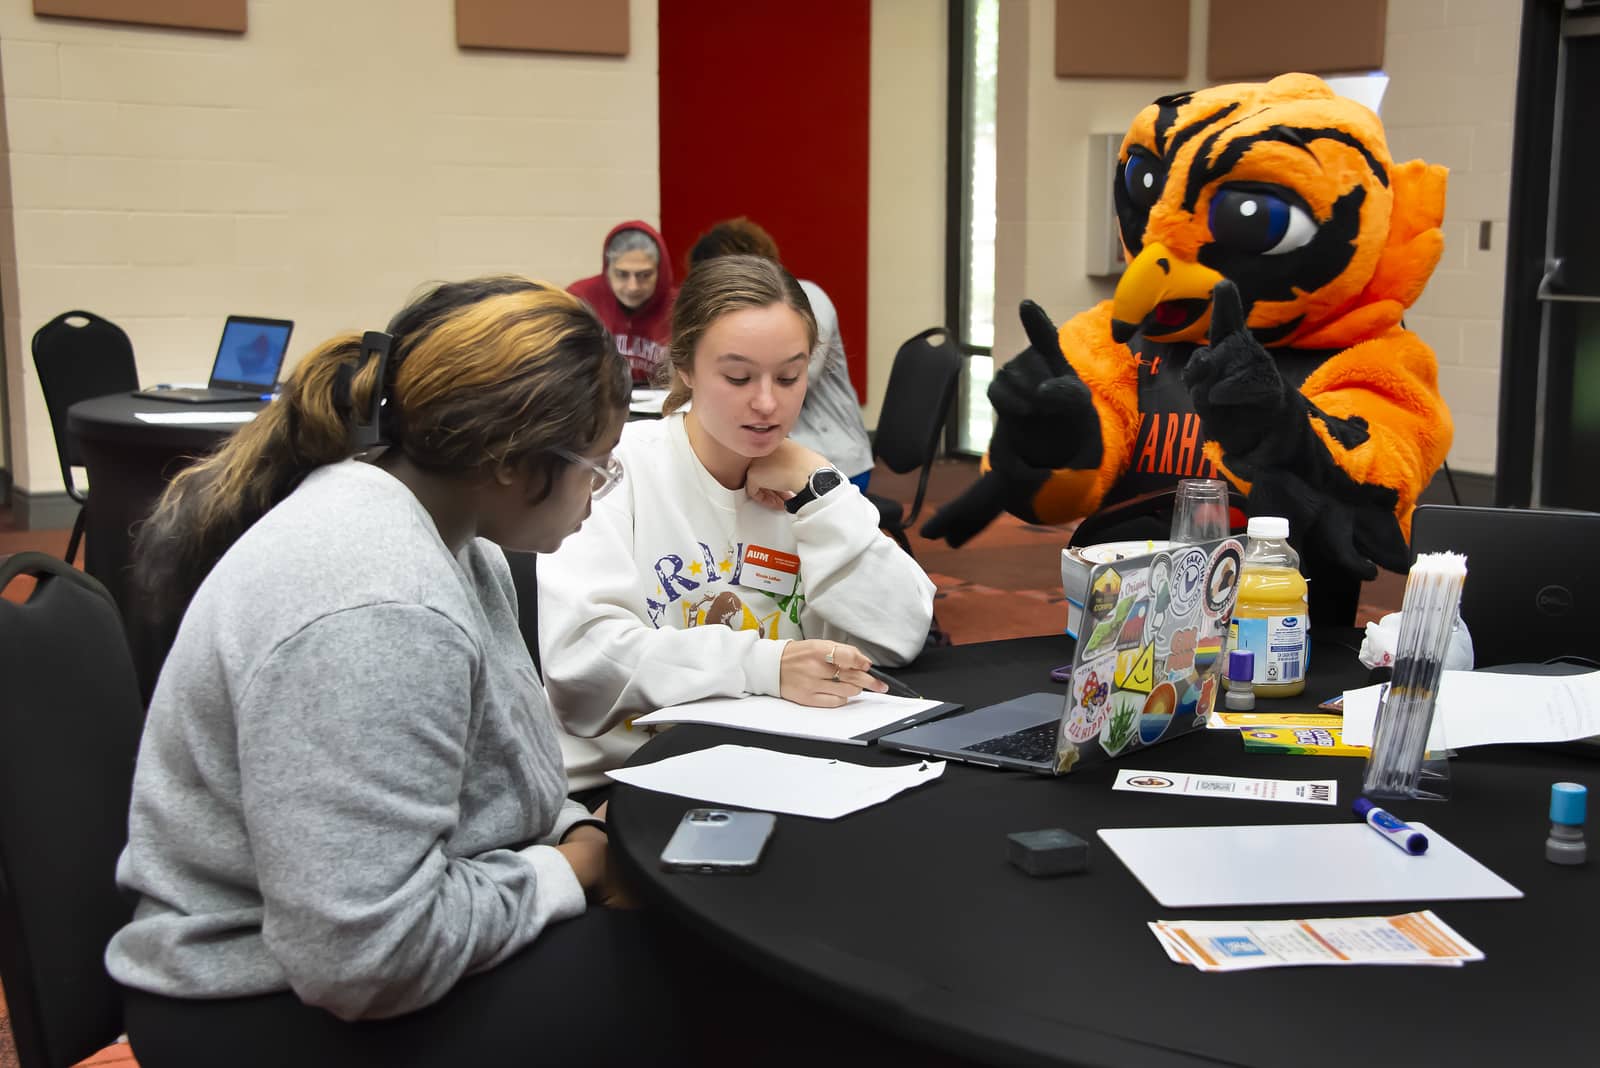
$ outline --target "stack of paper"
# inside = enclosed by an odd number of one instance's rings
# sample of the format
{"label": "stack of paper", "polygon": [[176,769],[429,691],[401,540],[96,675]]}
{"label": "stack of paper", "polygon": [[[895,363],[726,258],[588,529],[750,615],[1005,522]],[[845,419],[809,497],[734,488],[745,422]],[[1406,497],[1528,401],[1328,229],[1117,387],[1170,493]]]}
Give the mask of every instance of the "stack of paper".
{"label": "stack of paper", "polygon": [[1429,910],[1394,916],[1314,919],[1310,920],[1214,922],[1154,921],[1148,925],[1173,961],[1211,972],[1307,965],[1406,964],[1459,967],[1463,962],[1484,960],[1484,955]]}

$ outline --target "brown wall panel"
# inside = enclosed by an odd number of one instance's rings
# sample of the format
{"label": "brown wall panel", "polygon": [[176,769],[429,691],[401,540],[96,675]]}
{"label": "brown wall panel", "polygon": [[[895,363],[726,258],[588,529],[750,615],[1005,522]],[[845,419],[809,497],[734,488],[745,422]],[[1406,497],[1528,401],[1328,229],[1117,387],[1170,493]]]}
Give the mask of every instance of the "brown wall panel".
{"label": "brown wall panel", "polygon": [[629,0],[523,0],[456,0],[456,34],[458,46],[534,51],[626,56],[629,51]]}
{"label": "brown wall panel", "polygon": [[1294,71],[1318,74],[1379,70],[1383,66],[1387,8],[1386,0],[1249,0],[1211,0],[1209,11],[1207,77],[1213,81],[1264,77]]}
{"label": "brown wall panel", "polygon": [[1055,71],[1058,77],[1129,78],[1184,78],[1188,76],[1189,0],[1056,0]]}
{"label": "brown wall panel", "polygon": [[242,33],[247,29],[247,0],[34,0],[33,8],[36,15],[51,16]]}

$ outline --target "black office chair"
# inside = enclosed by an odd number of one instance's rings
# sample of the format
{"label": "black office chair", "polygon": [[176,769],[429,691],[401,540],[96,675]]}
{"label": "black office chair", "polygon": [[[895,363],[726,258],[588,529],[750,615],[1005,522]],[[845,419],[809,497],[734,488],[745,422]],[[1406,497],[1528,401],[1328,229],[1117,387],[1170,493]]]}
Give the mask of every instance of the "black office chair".
{"label": "black office chair", "polygon": [[874,460],[882,460],[891,471],[902,475],[921,467],[917,489],[909,515],[900,501],[869,492],[866,496],[878,508],[880,525],[908,554],[912,551],[905,531],[914,526],[923,504],[931,469],[947,419],[953,405],[964,357],[944,327],[932,327],[915,335],[900,346],[894,358],[873,441]]}
{"label": "black office chair", "polygon": [[126,841],[132,780],[143,717],[135,676],[116,606],[104,588],[92,578],[47,554],[27,552],[0,559],[0,591],[19,575],[31,575],[38,581],[25,603],[0,599],[0,680],[6,695],[0,706],[0,971],[22,1068],[65,1068],[117,1039],[122,1030],[121,992],[104,969],[103,956],[108,940],[132,915],[132,901],[114,884],[115,863]]}
{"label": "black office chair", "polygon": [[519,628],[532,659],[536,672],[542,677],[538,632],[537,553],[509,550],[504,550],[510,569],[517,598]]}
{"label": "black office chair", "polygon": [[138,376],[132,344],[124,331],[112,322],[87,311],[77,310],[60,314],[33,333],[32,353],[53,429],[62,475],[68,495],[80,505],[65,558],[70,564],[75,558],[84,532],[87,491],[76,486],[72,468],[85,466],[79,446],[68,430],[67,415],[69,407],[80,400],[138,390]]}

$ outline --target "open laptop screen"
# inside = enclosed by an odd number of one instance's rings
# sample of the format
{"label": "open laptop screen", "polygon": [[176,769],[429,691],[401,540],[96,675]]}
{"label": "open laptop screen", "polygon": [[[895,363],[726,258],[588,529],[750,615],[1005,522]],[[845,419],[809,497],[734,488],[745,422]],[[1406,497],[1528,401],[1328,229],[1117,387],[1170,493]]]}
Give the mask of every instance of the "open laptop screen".
{"label": "open laptop screen", "polygon": [[209,383],[212,388],[269,389],[275,384],[285,355],[293,324],[289,321],[230,316],[225,326]]}

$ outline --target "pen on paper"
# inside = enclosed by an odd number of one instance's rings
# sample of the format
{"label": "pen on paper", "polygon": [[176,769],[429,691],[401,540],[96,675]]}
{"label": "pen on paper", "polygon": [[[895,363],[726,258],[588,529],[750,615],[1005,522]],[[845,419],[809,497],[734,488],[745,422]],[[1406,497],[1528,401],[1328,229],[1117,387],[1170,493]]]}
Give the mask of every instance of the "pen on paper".
{"label": "pen on paper", "polygon": [[1422,855],[1428,850],[1428,837],[1364,797],[1360,797],[1353,803],[1353,811],[1369,825],[1398,848],[1411,855]]}
{"label": "pen on paper", "polygon": [[875,667],[868,667],[867,673],[885,684],[888,688],[888,692],[894,695],[914,699],[922,699],[922,695],[891,676]]}

